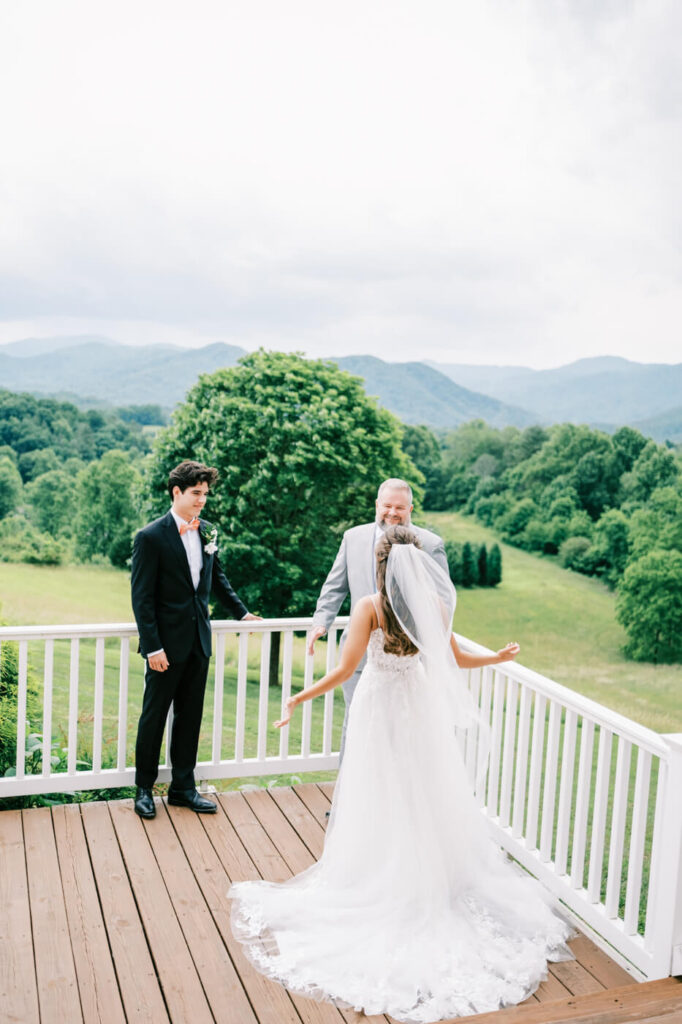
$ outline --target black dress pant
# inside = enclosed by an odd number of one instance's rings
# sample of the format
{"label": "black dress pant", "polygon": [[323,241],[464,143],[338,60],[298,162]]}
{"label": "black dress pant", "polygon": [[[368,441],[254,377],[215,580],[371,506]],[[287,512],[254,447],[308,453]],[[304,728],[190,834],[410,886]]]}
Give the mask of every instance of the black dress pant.
{"label": "black dress pant", "polygon": [[151,788],[157,778],[163,732],[171,702],[173,707],[170,755],[172,770],[172,785],[177,791],[195,788],[194,770],[196,763],[205,689],[209,660],[200,649],[197,641],[187,659],[171,663],[165,672],[155,672],[146,666],[143,706],[138,726],[136,746],[136,785],[143,788]]}

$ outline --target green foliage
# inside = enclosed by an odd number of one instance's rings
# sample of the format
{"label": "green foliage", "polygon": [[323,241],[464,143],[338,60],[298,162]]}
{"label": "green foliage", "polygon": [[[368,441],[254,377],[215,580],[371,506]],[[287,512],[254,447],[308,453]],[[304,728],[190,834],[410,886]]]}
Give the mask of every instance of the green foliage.
{"label": "green foliage", "polygon": [[502,556],[500,546],[495,542],[488,553],[487,566],[487,571],[486,584],[490,587],[495,587],[502,581]]}
{"label": "green foliage", "polygon": [[0,522],[0,561],[9,562],[25,562],[37,565],[58,565],[63,561],[65,553],[63,545],[49,534],[42,532],[21,515],[11,515]]}
{"label": "green foliage", "polygon": [[[71,456],[90,461],[115,448],[143,454],[149,450],[150,446],[138,423],[123,421],[115,411],[96,411],[82,412],[70,403],[47,399],[39,399],[27,394],[17,394],[0,389],[0,445],[10,446],[20,460],[23,455],[27,456],[23,463],[28,479],[54,468],[50,456],[38,455],[49,448],[60,463]],[[33,468],[37,461],[37,471]]]}
{"label": "green foliage", "polygon": [[0,460],[0,521],[16,510],[20,503],[23,489],[21,477],[13,461],[7,456],[2,456]]}
{"label": "green foliage", "polygon": [[72,534],[72,523],[78,508],[77,488],[72,474],[61,468],[40,475],[25,486],[27,510],[32,523],[42,532],[56,538]]}
{"label": "green foliage", "polygon": [[563,567],[582,572],[590,573],[586,571],[590,563],[590,553],[592,549],[591,540],[587,537],[576,535],[568,538],[562,543],[559,553],[559,562]]}
{"label": "green foliage", "polygon": [[113,450],[107,453],[98,461],[87,466],[79,475],[77,485],[78,512],[76,519],[76,552],[84,561],[99,555],[108,558],[114,566],[125,567],[131,555],[133,533],[141,522],[136,497],[141,485],[141,478],[126,452]]}
{"label": "green foliage", "polygon": [[423,505],[426,510],[444,508],[447,502],[444,484],[445,477],[441,450],[438,440],[433,432],[426,426],[405,425],[402,443],[402,448],[423,476],[425,481]]}
{"label": "green foliage", "polygon": [[628,638],[626,653],[636,661],[651,661],[657,664],[682,660],[682,553],[676,550],[666,551],[655,549],[628,565],[625,571],[617,599],[617,617],[627,630]]}
{"label": "green foliage", "polygon": [[478,569],[472,546],[468,541],[463,544],[462,550],[461,573],[460,584],[464,587],[473,587],[478,581]]}
{"label": "green foliage", "polygon": [[477,582],[479,586],[487,586],[487,551],[485,545],[483,544],[479,546],[477,560]]}
{"label": "green foliage", "polygon": [[150,506],[158,514],[168,505],[164,487],[170,468],[189,456],[217,467],[221,477],[210,498],[207,516],[218,524],[220,554],[232,582],[249,608],[268,615],[309,614],[336,552],[342,529],[373,518],[377,487],[383,478],[396,476],[415,480],[416,470],[401,448],[401,427],[397,420],[364,393],[361,382],[331,363],[307,360],[298,355],[260,351],[243,358],[237,367],[202,376],[174,415],[171,425],[158,435],[154,464],[147,483]]}

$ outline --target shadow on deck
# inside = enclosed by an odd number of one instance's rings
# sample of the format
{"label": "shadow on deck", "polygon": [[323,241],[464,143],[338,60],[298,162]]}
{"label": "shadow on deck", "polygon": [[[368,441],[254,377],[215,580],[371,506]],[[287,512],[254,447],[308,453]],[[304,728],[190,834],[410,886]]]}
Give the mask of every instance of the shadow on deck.
{"label": "shadow on deck", "polygon": [[[386,1022],[388,1017],[371,1017],[297,997],[259,975],[246,960],[231,932],[227,889],[232,881],[263,877],[279,882],[309,866],[321,853],[332,784],[308,785],[220,795],[218,814],[201,817],[157,800],[157,818],[145,824],[134,814],[131,801],[87,803],[0,813],[0,1021],[27,1024],[123,1024],[127,1021],[148,1024],[338,1024],[363,1021]],[[582,1024],[622,1024],[626,1021],[671,1024],[682,1021],[682,985],[673,979],[640,985],[582,934],[571,943],[577,960],[550,965],[548,978],[523,1006],[464,1019],[483,1024],[536,1024],[566,1021]]]}

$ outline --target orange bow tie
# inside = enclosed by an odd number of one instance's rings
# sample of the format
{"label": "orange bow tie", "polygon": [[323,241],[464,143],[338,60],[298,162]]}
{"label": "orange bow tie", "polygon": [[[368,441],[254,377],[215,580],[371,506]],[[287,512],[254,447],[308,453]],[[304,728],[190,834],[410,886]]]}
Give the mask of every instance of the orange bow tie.
{"label": "orange bow tie", "polygon": [[198,530],[200,525],[200,521],[198,518],[194,518],[191,522],[187,523],[182,523],[179,527],[179,532],[181,536],[186,532],[190,530]]}

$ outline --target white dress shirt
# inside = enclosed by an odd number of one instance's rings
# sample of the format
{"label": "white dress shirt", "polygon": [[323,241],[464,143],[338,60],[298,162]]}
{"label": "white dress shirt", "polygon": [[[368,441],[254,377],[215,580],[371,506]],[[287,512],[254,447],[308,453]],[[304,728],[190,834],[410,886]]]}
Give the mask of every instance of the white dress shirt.
{"label": "white dress shirt", "polygon": [[[188,530],[181,534],[180,538],[184,546],[186,552],[192,580],[195,592],[198,586],[201,572],[203,565],[203,550],[199,533],[199,529],[195,530]],[[172,508],[170,510],[179,530],[181,525],[188,522],[176,514]],[[163,648],[156,651],[150,652],[146,658],[152,657],[163,652]]]}
{"label": "white dress shirt", "polygon": [[[200,576],[203,565],[203,550],[199,533],[199,529],[195,530],[187,530],[179,536],[185,548],[190,570],[193,584],[195,591],[198,587]],[[171,507],[171,513],[180,531],[181,525],[187,525],[187,521],[177,515]]]}

